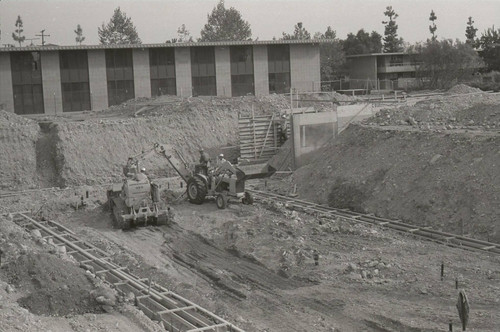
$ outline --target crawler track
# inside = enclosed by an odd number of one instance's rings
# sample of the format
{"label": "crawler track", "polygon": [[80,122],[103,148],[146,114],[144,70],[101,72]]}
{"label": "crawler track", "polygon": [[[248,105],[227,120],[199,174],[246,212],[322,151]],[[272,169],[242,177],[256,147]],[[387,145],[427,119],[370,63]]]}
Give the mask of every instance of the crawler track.
{"label": "crawler track", "polygon": [[474,239],[454,234],[433,230],[429,227],[420,227],[404,223],[399,220],[393,220],[355,212],[345,209],[338,209],[298,199],[267,192],[255,190],[248,190],[253,194],[256,199],[270,199],[284,203],[291,209],[308,213],[315,214],[326,219],[341,218],[355,222],[376,225],[388,228],[405,233],[409,233],[422,238],[454,247],[494,254],[500,254],[500,244]]}
{"label": "crawler track", "polygon": [[65,246],[68,254],[75,258],[79,263],[103,278],[107,282],[112,285],[120,292],[126,295],[131,292],[135,294],[137,306],[151,319],[162,321],[166,330],[173,332],[193,332],[200,331],[223,332],[242,332],[244,331],[205,309],[153,282],[148,282],[148,279],[142,279],[128,272],[126,268],[113,263],[106,252],[94,246],[79,239],[77,235],[69,229],[53,221],[37,221],[24,212],[10,213],[7,217],[27,231],[39,230],[43,239],[50,240],[57,246]]}

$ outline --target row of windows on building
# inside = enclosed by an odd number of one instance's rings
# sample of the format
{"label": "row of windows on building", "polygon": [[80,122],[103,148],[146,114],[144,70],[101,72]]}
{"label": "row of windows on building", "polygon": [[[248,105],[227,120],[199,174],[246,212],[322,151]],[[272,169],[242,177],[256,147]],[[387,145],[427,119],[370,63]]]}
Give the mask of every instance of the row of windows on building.
{"label": "row of windows on building", "polygon": [[[11,67],[14,98],[14,109],[16,114],[44,114],[42,75],[39,52],[11,52]],[[91,110],[91,93],[89,85],[89,75],[87,51],[83,50],[59,52],[63,112]],[[118,104],[134,98],[134,78],[132,49],[107,49],[105,53],[108,101],[109,106]],[[173,48],[151,48],[149,52],[151,91],[151,96],[170,95],[176,95],[177,91],[176,84],[175,53]],[[215,53],[214,47],[190,47],[191,61],[192,95],[197,96],[217,96],[216,78]],[[232,96],[255,95],[253,50],[252,46],[230,46],[231,92]],[[288,45],[268,45],[269,93],[283,93],[289,91],[290,85],[290,54]]]}

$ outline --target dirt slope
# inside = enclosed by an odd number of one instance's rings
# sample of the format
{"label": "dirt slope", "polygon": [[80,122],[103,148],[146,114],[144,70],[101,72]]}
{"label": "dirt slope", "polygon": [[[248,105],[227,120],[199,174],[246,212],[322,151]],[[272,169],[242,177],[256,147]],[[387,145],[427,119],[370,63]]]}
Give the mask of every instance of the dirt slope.
{"label": "dirt slope", "polygon": [[0,179],[0,190],[15,187],[32,187],[36,185],[37,162],[36,153],[36,147],[39,131],[39,127],[36,122],[4,111],[0,111]]}
{"label": "dirt slope", "polygon": [[500,171],[500,137],[497,135],[461,133],[439,133],[384,129],[351,125],[338,139],[315,154],[310,156],[312,163],[297,170],[294,175],[302,198],[330,204],[332,206],[374,213],[379,216],[400,219],[419,225],[430,225],[450,232],[469,233],[482,238],[500,241],[500,232],[497,218],[500,213]]}

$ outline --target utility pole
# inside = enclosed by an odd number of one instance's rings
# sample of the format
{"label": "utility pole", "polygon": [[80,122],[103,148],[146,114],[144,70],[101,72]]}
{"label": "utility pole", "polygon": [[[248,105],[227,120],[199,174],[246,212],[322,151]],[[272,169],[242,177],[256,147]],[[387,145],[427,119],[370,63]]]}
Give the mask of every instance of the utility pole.
{"label": "utility pole", "polygon": [[46,45],[45,44],[45,37],[50,37],[50,35],[46,34],[45,33],[45,29],[40,31],[42,33],[38,35],[34,35],[37,36],[41,37],[42,41],[42,46]]}

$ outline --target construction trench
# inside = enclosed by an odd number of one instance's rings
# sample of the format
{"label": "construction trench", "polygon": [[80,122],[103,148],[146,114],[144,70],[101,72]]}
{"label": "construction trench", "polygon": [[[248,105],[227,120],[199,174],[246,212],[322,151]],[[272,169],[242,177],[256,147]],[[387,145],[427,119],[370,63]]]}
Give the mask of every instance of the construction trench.
{"label": "construction trench", "polygon": [[[462,85],[447,93],[356,107],[365,101],[340,95],[335,126],[329,122],[332,96],[307,95],[298,106],[295,131],[298,143],[293,143],[294,123],[283,124],[283,114],[290,114],[290,99],[281,96],[229,98],[161,98],[139,105],[124,104],[102,112],[30,119],[2,112],[0,118],[1,165],[0,212],[0,295],[2,302],[0,325],[5,330],[95,331],[448,331],[451,323],[457,331],[461,324],[456,306],[460,289],[466,292],[470,306],[468,331],[497,331],[500,326],[499,209],[499,161],[500,97],[496,94],[484,94]],[[123,181],[123,167],[128,158],[149,150],[155,142],[168,143],[182,153],[188,163],[198,163],[200,146],[213,158],[222,152],[228,160],[245,159],[266,160],[278,170],[272,177],[248,181],[247,189],[255,199],[254,205],[231,203],[224,209],[218,209],[213,197],[200,205],[190,203],[181,195],[187,187],[162,157],[155,154],[143,163],[149,178],[162,179],[162,199],[171,207],[175,217],[167,225],[139,227],[126,231],[114,228],[106,197],[109,184]],[[325,118],[337,135],[311,152],[306,125],[321,125]],[[284,143],[279,131],[286,127],[288,138]]]}

